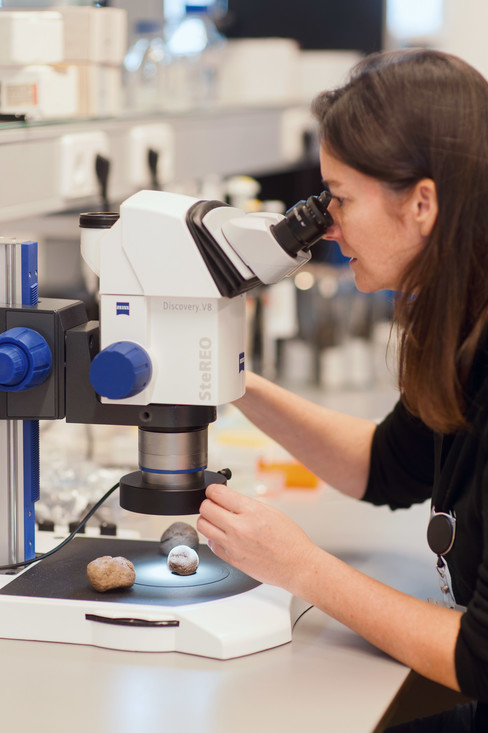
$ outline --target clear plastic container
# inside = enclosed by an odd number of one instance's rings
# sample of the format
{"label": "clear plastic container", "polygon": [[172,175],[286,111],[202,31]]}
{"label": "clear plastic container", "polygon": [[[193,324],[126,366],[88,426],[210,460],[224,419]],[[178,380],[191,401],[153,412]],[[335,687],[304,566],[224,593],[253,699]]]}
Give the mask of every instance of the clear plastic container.
{"label": "clear plastic container", "polygon": [[215,103],[218,89],[218,72],[226,39],[219,33],[211,16],[211,8],[206,4],[186,3],[184,16],[173,24],[168,24],[167,33],[167,46],[171,59],[171,75],[166,106],[185,108],[207,106]]}
{"label": "clear plastic container", "polygon": [[124,79],[126,106],[127,110],[144,111],[155,111],[163,107],[166,81],[166,74],[171,60],[168,51],[162,32],[162,23],[157,21],[145,20],[136,23],[133,43],[129,47],[124,60]]}

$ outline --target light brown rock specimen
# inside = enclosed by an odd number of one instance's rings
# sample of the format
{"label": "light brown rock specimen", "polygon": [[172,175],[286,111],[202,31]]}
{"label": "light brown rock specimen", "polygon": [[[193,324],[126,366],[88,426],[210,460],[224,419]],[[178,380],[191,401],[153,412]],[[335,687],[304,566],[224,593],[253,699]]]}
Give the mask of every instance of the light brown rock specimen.
{"label": "light brown rock specimen", "polygon": [[135,570],[133,564],[127,559],[123,557],[102,556],[90,562],[87,566],[87,575],[90,582],[94,589],[100,592],[104,592],[108,590],[120,588],[129,588],[135,583]]}
{"label": "light brown rock specimen", "polygon": [[178,545],[169,552],[167,563],[170,570],[174,573],[181,575],[190,575],[195,573],[199,564],[199,557],[195,550],[190,547],[183,545]]}
{"label": "light brown rock specimen", "polygon": [[198,534],[194,528],[186,522],[178,521],[170,525],[161,536],[160,543],[160,550],[163,555],[168,555],[173,548],[179,545],[184,545],[193,549],[193,550],[197,550],[199,543],[199,539]]}

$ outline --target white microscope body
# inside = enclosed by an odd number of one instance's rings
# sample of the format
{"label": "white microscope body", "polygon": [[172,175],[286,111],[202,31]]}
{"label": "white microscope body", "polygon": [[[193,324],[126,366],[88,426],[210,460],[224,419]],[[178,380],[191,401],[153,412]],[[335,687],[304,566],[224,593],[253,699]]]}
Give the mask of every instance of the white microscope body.
{"label": "white microscope body", "polygon": [[[327,192],[296,205],[286,215],[263,213],[249,214],[218,201],[203,201],[184,195],[155,191],[141,191],[122,203],[119,214],[82,214],[80,218],[82,256],[100,279],[100,351],[90,365],[90,383],[104,404],[148,406],[148,420],[139,425],[139,471],[121,479],[119,495],[121,506],[132,511],[157,514],[197,513],[208,483],[225,479],[207,472],[207,427],[216,418],[207,410],[241,397],[245,388],[245,293],[258,285],[274,283],[291,274],[310,259],[309,247],[320,238],[331,221],[326,208],[331,198]],[[150,407],[156,405],[168,407],[162,420],[153,420]]]}
{"label": "white microscope body", "polygon": [[[134,342],[147,352],[152,366],[151,375],[143,389],[135,395],[118,398],[125,403],[144,404],[217,405],[233,401],[243,394],[245,371],[245,293],[239,292],[228,297],[221,292],[187,223],[188,213],[199,201],[188,196],[154,191],[141,191],[124,202],[120,209],[120,219],[109,229],[82,228],[81,251],[86,262],[100,278],[101,350],[119,341]],[[270,232],[270,228],[284,218],[278,214],[246,214],[238,209],[220,203],[202,216],[202,223],[218,254],[235,273],[244,291],[258,284],[276,282],[301,267],[310,257],[309,251],[293,256],[286,253]]]}

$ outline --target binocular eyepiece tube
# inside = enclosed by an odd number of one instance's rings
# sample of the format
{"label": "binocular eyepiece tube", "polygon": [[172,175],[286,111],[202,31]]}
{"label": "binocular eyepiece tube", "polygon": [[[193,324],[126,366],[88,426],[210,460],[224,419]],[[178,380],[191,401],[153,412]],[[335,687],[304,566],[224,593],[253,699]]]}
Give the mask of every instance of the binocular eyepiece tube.
{"label": "binocular eyepiece tube", "polygon": [[279,223],[272,226],[271,230],[276,240],[289,255],[296,256],[298,252],[308,249],[323,237],[328,228],[334,223],[328,209],[332,196],[329,191],[324,190],[319,196],[311,196],[306,200],[300,201],[287,211],[284,217]]}

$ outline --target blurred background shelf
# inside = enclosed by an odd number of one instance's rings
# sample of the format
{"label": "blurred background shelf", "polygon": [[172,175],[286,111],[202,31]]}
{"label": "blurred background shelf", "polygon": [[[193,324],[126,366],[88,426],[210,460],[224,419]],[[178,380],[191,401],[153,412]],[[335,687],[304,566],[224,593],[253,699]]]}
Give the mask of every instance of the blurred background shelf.
{"label": "blurred background shelf", "polygon": [[[150,187],[149,167],[146,181],[134,179],[130,161],[130,137],[134,130],[153,130],[154,126],[163,125],[169,133],[172,143],[166,154],[170,157],[169,171],[161,182],[163,187],[170,183],[174,187],[190,181],[201,180],[210,175],[221,177],[243,173],[256,174],[284,169],[299,160],[305,149],[295,145],[291,152],[283,148],[283,130],[290,108],[283,106],[270,107],[196,110],[179,115],[155,115],[112,119],[72,120],[64,122],[6,125],[0,126],[0,170],[4,173],[0,178],[0,222],[25,220],[29,217],[96,205],[100,198],[92,160],[83,154],[83,146],[88,145],[92,158],[98,154],[108,158],[110,165],[108,180],[108,196],[111,201],[120,201],[141,188]],[[67,154],[72,160],[74,184],[67,189],[63,181]],[[297,107],[295,111],[307,125],[308,109]],[[76,185],[82,193],[87,186],[93,191],[87,196],[77,196]],[[66,154],[65,143],[69,139],[72,148]],[[161,166],[168,164],[161,158]],[[152,145],[149,136],[146,145]]]}

